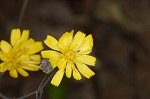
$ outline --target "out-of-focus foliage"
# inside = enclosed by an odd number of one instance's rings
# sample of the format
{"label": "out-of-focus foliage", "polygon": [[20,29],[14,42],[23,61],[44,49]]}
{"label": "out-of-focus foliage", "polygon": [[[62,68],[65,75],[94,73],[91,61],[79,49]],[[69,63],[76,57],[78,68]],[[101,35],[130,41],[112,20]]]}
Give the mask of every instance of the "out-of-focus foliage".
{"label": "out-of-focus foliage", "polygon": [[49,83],[46,87],[44,93],[45,91],[45,99],[66,99],[68,94],[68,81],[65,76],[62,81],[62,82],[59,87],[57,87],[53,85],[52,85]]}
{"label": "out-of-focus foliage", "polygon": [[[64,99],[150,99],[150,81],[149,77],[150,73],[150,33],[149,34],[150,28],[150,6],[149,8],[150,0],[29,0],[29,3],[23,19],[22,21],[21,28],[31,30],[31,36],[39,40],[44,40],[47,34],[49,34],[57,38],[58,38],[66,31],[71,31],[73,28],[75,31],[80,30],[88,34],[92,34],[94,38],[94,44],[93,53],[99,61],[97,61],[96,66],[93,70],[96,74],[92,79],[88,80],[83,79],[82,81],[78,82],[71,80],[68,81],[67,85],[62,83],[61,86],[68,86],[68,91],[62,91],[67,93],[67,95]],[[34,90],[39,83],[43,77],[43,73],[39,72],[37,75],[33,74],[27,79],[15,80],[5,76],[5,77],[0,78],[0,86],[1,92],[5,93],[10,96],[19,96]],[[11,28],[14,27],[17,22],[20,11],[22,4],[21,0],[4,0],[0,2],[0,39],[8,39]],[[45,93],[42,99],[45,99]],[[17,88],[12,86],[16,86],[17,84]],[[58,92],[58,95],[62,92]]]}

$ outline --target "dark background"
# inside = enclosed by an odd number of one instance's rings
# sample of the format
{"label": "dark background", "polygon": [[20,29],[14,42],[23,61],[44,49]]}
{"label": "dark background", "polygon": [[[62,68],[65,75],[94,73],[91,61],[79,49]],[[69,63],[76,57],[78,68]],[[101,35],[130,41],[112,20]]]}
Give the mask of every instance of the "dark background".
{"label": "dark background", "polygon": [[[45,90],[43,95],[43,99],[150,99],[150,32],[150,0],[29,0],[26,10],[20,25],[18,25],[19,16],[23,5],[23,0],[0,0],[0,40],[4,39],[9,41],[10,37],[10,32],[12,28],[30,29],[30,37],[34,38],[35,40],[39,40],[43,41],[48,33],[58,39],[62,34],[73,29],[77,32],[79,30],[87,34],[92,34],[94,39],[94,46],[92,55],[94,55],[97,59],[96,66],[91,68],[96,74],[95,76],[90,79],[84,79],[80,81],[76,81],[73,79],[66,79],[64,75],[63,80],[58,88],[48,84]],[[16,79],[10,77],[8,72],[1,76],[0,81],[0,92],[10,97],[18,97],[26,94],[36,89],[44,76],[43,71],[36,72],[30,73],[30,76],[26,78],[20,77]],[[35,99],[35,97],[33,96],[27,99]]]}

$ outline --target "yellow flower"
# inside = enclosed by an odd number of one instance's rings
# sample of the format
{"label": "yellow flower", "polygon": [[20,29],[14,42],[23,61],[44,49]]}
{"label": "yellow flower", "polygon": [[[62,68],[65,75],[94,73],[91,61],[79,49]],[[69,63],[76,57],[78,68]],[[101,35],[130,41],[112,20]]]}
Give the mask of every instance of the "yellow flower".
{"label": "yellow flower", "polygon": [[36,54],[38,52],[42,50],[43,48],[42,42],[35,42],[34,39],[30,38],[29,37],[29,30],[23,30],[22,35],[20,29],[12,29],[11,34],[10,43],[11,43],[10,45],[7,41],[1,40],[0,45],[0,58],[2,62],[0,65],[0,72],[4,72],[8,70],[11,77],[17,78],[19,72],[22,76],[27,77],[29,74],[24,70],[34,71],[38,71],[41,67],[37,64],[39,64],[41,59],[40,55]]}
{"label": "yellow flower", "polygon": [[80,31],[79,30],[73,38],[73,32],[75,31],[70,31],[72,32],[67,32],[64,34],[62,36],[58,41],[54,38],[52,36],[48,35],[44,42],[49,48],[54,49],[52,50],[46,50],[41,52],[43,58],[48,58],[53,67],[53,68],[58,67],[59,69],[54,76],[51,81],[52,84],[56,86],[60,86],[59,85],[63,77],[64,73],[66,73],[66,75],[69,79],[73,73],[73,76],[76,80],[80,80],[81,78],[81,74],[85,76],[86,78],[90,78],[92,76],[96,74],[93,71],[87,67],[87,65],[95,66],[95,64],[96,58],[92,56],[88,55],[89,54],[91,53],[93,45],[93,40],[92,35],[85,36],[85,34]]}

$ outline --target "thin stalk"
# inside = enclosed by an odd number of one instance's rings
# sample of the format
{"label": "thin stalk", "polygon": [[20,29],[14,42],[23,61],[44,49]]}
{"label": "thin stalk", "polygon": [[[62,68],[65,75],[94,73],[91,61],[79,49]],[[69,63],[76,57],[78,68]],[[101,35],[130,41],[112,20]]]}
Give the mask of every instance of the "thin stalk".
{"label": "thin stalk", "polygon": [[9,98],[1,93],[0,92],[0,97],[3,99],[12,99],[10,98]]}
{"label": "thin stalk", "polygon": [[46,75],[41,82],[37,89],[38,90],[36,90],[32,92],[30,92],[30,93],[20,97],[16,98],[10,98],[6,96],[1,93],[0,92],[0,97],[3,99],[26,99],[31,96],[34,95],[36,96],[36,99],[41,99],[43,92],[44,87],[46,86],[48,82],[52,79],[53,75],[56,73],[57,69],[55,68],[49,75],[49,76]]}
{"label": "thin stalk", "polygon": [[25,0],[23,1],[23,5],[21,9],[21,10],[18,21],[17,26],[18,28],[20,26],[24,16],[25,11],[27,7],[28,1],[30,0]]}
{"label": "thin stalk", "polygon": [[[52,79],[53,75],[56,73],[57,69],[56,67],[53,71],[52,69],[52,72],[45,81],[42,81],[42,82],[38,88],[37,91],[36,95],[36,99],[41,99],[43,92],[44,87],[46,86],[48,82]],[[38,93],[39,93],[39,94],[38,95]]]}

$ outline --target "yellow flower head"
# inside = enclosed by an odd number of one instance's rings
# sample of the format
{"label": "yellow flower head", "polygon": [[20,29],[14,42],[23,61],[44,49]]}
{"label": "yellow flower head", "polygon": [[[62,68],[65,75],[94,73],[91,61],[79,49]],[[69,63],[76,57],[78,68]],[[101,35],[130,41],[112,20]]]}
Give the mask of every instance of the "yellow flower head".
{"label": "yellow flower head", "polygon": [[66,73],[66,75],[69,79],[73,73],[73,77],[77,80],[80,80],[81,78],[81,74],[85,76],[86,78],[90,78],[92,76],[96,74],[93,71],[87,67],[87,65],[95,66],[95,64],[96,58],[92,56],[88,55],[89,54],[91,53],[93,45],[93,40],[92,35],[90,35],[86,36],[85,34],[80,31],[79,30],[73,38],[73,32],[75,31],[70,31],[72,32],[67,32],[64,34],[62,36],[58,41],[54,38],[52,36],[48,35],[44,42],[49,48],[54,49],[52,50],[46,50],[41,52],[43,58],[48,58],[53,67],[53,68],[58,67],[59,69],[56,73],[52,79],[51,83],[56,86],[58,86],[60,83],[63,77],[64,73]]}
{"label": "yellow flower head", "polygon": [[0,58],[2,62],[0,65],[0,72],[4,72],[8,70],[10,74],[11,77],[17,78],[19,72],[22,76],[27,77],[29,74],[24,70],[37,71],[41,68],[38,64],[39,64],[41,59],[40,55],[36,54],[38,52],[42,50],[43,49],[42,42],[35,42],[34,39],[30,38],[29,37],[29,30],[23,30],[22,35],[20,29],[12,29],[11,33],[10,44],[7,42],[3,40],[1,40],[0,45]]}

